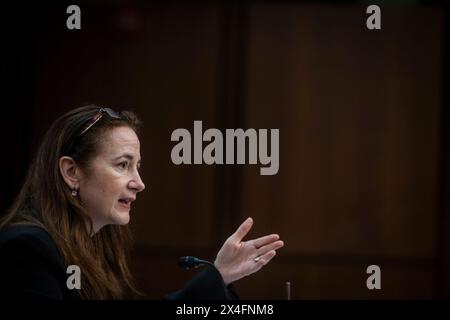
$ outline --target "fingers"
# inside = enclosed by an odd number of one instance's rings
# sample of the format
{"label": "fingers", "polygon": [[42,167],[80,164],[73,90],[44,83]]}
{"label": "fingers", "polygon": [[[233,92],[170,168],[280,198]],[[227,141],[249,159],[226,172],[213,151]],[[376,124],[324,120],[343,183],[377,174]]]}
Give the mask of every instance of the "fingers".
{"label": "fingers", "polygon": [[247,234],[250,230],[253,224],[253,219],[250,217],[249,217],[240,225],[234,234],[230,237],[233,241],[240,242]]}
{"label": "fingers", "polygon": [[277,250],[278,249],[284,246],[284,242],[281,240],[274,242],[269,244],[262,247],[257,250],[259,256],[263,255],[268,252]]}
{"label": "fingers", "polygon": [[277,251],[273,250],[271,251],[270,251],[261,256],[257,262],[254,262],[258,265],[258,269],[259,269],[265,265],[272,260],[275,256]]}
{"label": "fingers", "polygon": [[262,247],[279,239],[279,235],[277,234],[272,234],[270,235],[265,236],[252,240],[251,239],[251,244],[255,246],[257,249]]}

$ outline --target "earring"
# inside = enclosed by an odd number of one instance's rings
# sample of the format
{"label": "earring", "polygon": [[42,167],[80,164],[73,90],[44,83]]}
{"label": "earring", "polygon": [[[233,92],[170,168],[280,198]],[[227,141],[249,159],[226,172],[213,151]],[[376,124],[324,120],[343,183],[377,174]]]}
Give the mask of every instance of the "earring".
{"label": "earring", "polygon": [[74,187],[71,192],[71,195],[74,197],[78,197],[79,193],[79,188]]}

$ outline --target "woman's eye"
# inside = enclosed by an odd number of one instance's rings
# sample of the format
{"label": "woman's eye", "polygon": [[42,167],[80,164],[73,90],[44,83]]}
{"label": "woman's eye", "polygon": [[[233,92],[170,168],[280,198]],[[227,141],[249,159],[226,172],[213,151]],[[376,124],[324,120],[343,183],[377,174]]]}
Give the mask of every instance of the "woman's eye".
{"label": "woman's eye", "polygon": [[118,165],[121,169],[126,169],[128,165],[128,163],[127,162],[123,162]]}

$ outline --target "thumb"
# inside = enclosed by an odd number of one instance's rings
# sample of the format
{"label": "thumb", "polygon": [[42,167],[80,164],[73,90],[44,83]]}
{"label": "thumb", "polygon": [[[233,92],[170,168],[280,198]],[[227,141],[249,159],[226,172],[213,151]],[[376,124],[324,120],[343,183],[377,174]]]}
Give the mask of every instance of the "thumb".
{"label": "thumb", "polygon": [[252,227],[253,223],[253,219],[250,217],[249,217],[242,223],[231,237],[233,241],[240,242],[246,236]]}

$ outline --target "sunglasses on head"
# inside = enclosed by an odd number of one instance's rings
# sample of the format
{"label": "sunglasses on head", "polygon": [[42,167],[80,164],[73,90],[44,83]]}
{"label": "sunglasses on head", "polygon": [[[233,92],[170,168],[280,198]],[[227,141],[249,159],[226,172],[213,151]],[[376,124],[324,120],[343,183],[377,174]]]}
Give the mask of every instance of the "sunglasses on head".
{"label": "sunglasses on head", "polygon": [[101,119],[104,115],[105,114],[107,114],[109,117],[117,119],[122,119],[122,118],[119,113],[109,108],[100,108],[98,112],[94,115],[92,119],[81,132],[79,136],[81,136],[87,131]]}

